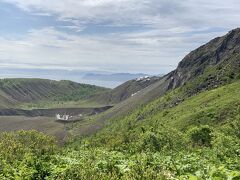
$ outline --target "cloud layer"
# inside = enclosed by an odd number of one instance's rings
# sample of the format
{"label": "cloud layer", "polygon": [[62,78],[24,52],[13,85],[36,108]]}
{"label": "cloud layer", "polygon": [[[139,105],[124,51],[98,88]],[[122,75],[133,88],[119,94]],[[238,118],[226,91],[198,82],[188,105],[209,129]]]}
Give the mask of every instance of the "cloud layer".
{"label": "cloud layer", "polygon": [[228,30],[239,26],[240,12],[240,1],[236,0],[222,1],[224,0],[181,0],[183,1],[175,0],[170,1],[166,0],[85,0],[78,1],[73,0],[0,0],[0,4],[5,3],[18,7],[22,12],[27,13],[29,17],[34,16],[43,17],[54,17],[56,22],[63,22],[61,26],[50,23],[41,27],[29,29],[24,33],[15,37],[0,36],[0,66],[14,66],[45,67],[72,69],[89,69],[119,71],[128,71],[152,73],[165,73],[173,69],[181,59],[191,50],[206,42],[212,38],[225,34]]}

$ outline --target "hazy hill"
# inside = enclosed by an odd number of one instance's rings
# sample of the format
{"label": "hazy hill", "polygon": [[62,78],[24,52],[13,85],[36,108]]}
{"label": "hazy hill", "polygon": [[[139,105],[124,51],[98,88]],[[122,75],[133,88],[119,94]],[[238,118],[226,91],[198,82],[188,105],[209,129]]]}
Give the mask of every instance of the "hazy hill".
{"label": "hazy hill", "polygon": [[0,79],[0,96],[1,108],[6,107],[11,107],[17,104],[24,103],[36,103],[40,101],[74,101],[83,100],[97,93],[107,90],[106,88],[90,85],[77,83],[70,81],[63,80],[61,81],[56,81],[44,79]]}

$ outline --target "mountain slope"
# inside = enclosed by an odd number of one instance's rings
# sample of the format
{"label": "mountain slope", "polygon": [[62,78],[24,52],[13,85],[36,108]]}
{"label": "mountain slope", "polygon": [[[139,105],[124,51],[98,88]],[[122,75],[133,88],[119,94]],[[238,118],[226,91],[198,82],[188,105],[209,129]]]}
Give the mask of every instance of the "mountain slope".
{"label": "mountain slope", "polygon": [[[122,179],[140,178],[151,179],[207,179],[211,178],[222,179],[238,179],[240,176],[239,157],[240,135],[240,99],[235,97],[240,97],[240,80],[235,82],[215,89],[202,92],[195,96],[189,97],[182,102],[175,106],[172,106],[172,99],[179,95],[179,88],[154,101],[136,110],[124,117],[115,118],[110,121],[109,125],[85,141],[81,142],[74,142],[73,149],[78,146],[89,147],[88,150],[92,151],[96,150],[97,158],[91,161],[90,165],[105,161],[104,167],[113,166],[107,170],[102,169],[106,177],[112,177],[108,173],[117,171],[121,172]],[[97,171],[92,170],[91,173],[97,173]],[[89,164],[85,159],[85,165]],[[121,175],[117,173],[115,178]],[[108,154],[107,158],[104,154]]]}
{"label": "mountain slope", "polygon": [[208,43],[193,51],[186,56],[178,65],[177,69],[168,74],[156,82],[141,91],[136,95],[127,99],[95,118],[95,123],[92,123],[80,131],[83,133],[91,133],[99,129],[103,126],[106,119],[117,118],[115,117],[123,116],[140,106],[148,103],[157,98],[163,96],[167,92],[180,87],[182,88],[179,97],[174,97],[172,104],[178,103],[184,100],[185,98],[190,97],[204,91],[218,87],[232,82],[240,77],[240,28],[231,31],[223,37],[216,38]]}
{"label": "mountain slope", "polygon": [[128,81],[117,87],[109,91],[104,92],[96,95],[91,98],[92,101],[95,101],[101,104],[111,105],[120,103],[121,102],[129,98],[130,97],[137,95],[140,91],[161,79],[161,77],[150,77],[146,76],[144,77],[140,77],[136,79]]}
{"label": "mountain slope", "polygon": [[42,79],[2,79],[0,82],[0,100],[1,104],[0,107],[4,108],[13,106],[17,104],[24,103],[36,103],[40,101],[74,101],[83,100],[97,93],[107,90],[106,88],[99,87],[91,85],[81,84],[70,81],[57,81]]}
{"label": "mountain slope", "polygon": [[216,38],[211,41],[188,54],[179,64],[176,70],[170,73],[169,77],[171,81],[168,87],[172,89],[182,85],[188,81],[205,74],[205,78],[202,82],[201,86],[196,87],[199,89],[210,88],[212,87],[208,87],[208,83],[213,87],[219,85],[227,83],[230,80],[236,78],[239,74],[240,62],[239,58],[240,54],[240,27],[231,31],[225,36]]}
{"label": "mountain slope", "polygon": [[[122,132],[123,134],[130,130],[128,128],[128,123],[132,124],[134,129],[135,128],[139,130],[137,131],[141,131],[141,127],[143,126],[150,130],[151,127],[156,130],[160,128],[161,126],[172,127],[185,132],[189,128],[201,125],[209,125],[215,127],[220,127],[235,121],[240,121],[240,99],[235,97],[240,97],[240,80],[236,80],[235,82],[229,84],[215,89],[202,92],[197,95],[187,98],[183,101],[174,106],[172,103],[174,98],[179,96],[179,89],[172,91],[150,103],[135,110],[132,113],[120,118],[116,118],[120,120],[118,121],[112,120],[111,122],[105,130],[99,132],[99,135],[105,131],[110,131],[112,134],[106,133],[111,137],[117,137],[113,134]],[[136,133],[136,131],[131,131],[132,133]],[[240,132],[235,131],[236,134]],[[140,138],[136,136],[135,138]]]}

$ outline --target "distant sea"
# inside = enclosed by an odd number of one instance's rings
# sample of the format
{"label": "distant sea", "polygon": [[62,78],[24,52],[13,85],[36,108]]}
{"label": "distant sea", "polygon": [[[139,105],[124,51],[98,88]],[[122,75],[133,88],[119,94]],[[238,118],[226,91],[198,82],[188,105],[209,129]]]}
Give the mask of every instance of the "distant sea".
{"label": "distant sea", "polygon": [[81,83],[90,84],[104,87],[113,88],[127,81],[138,77],[144,76],[147,74],[140,74],[142,73],[137,74],[125,73],[101,72],[103,71],[75,71],[77,70],[71,71],[66,70],[40,69],[22,69],[0,68],[0,78],[39,78],[57,80],[69,80]]}

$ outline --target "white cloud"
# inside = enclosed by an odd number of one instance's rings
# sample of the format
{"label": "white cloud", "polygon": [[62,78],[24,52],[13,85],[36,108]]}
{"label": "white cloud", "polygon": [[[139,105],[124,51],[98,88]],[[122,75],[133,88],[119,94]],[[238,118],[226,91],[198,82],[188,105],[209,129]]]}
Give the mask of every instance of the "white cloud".
{"label": "white cloud", "polygon": [[2,0],[2,1],[14,4],[21,8],[30,12],[36,13],[36,11],[44,13],[51,13],[57,15],[63,19],[74,20],[77,22],[96,22],[109,21],[118,24],[145,24],[158,26],[163,28],[175,25],[181,26],[198,25],[211,25],[208,23],[213,23],[212,25],[218,26],[223,25],[223,22],[227,21],[226,26],[232,25],[230,26],[236,25],[236,19],[239,15],[240,0],[230,0],[226,1],[220,0],[211,0],[213,1],[205,0],[171,0],[173,1],[165,0],[89,0],[14,0]]}
{"label": "white cloud", "polygon": [[32,30],[20,39],[7,39],[2,37],[0,40],[0,64],[5,59],[11,62],[19,64],[19,63],[42,64],[46,65],[50,62],[66,68],[80,68],[84,67],[99,68],[111,68],[115,70],[122,68],[120,71],[131,70],[131,72],[134,68],[129,65],[136,65],[135,69],[146,70],[148,66],[150,68],[146,71],[157,71],[157,66],[159,66],[159,73],[161,73],[161,65],[170,65],[169,70],[180,61],[182,57],[195,48],[213,38],[220,35],[223,35],[226,31],[239,26],[240,12],[240,0],[230,0],[226,1],[220,0],[171,0],[82,0],[0,0],[6,2],[11,3],[26,11],[34,14],[53,15],[58,17],[58,20],[71,22],[73,24],[60,27],[65,28],[80,32],[86,28],[89,23],[98,24],[105,23],[109,26],[118,27],[127,27],[137,25],[143,28],[133,31],[127,31],[123,33],[114,33],[90,35],[74,35],[59,31],[56,27],[51,27]]}
{"label": "white cloud", "polygon": [[[157,65],[160,72],[163,67],[165,70],[168,65],[170,70],[192,47],[198,47],[200,40],[209,40],[209,35],[201,34],[185,38],[178,34],[173,37],[170,36],[171,32],[168,36],[164,36],[165,33],[156,31],[141,33],[132,33],[108,35],[103,37],[95,36],[82,36],[72,35],[58,31],[53,27],[49,27],[38,30],[32,30],[20,39],[12,39],[0,38],[0,64],[11,63],[13,67],[17,67],[21,64],[30,66],[36,68],[41,66],[47,68],[51,68],[55,66],[59,69],[83,69],[88,68],[96,70],[134,71],[134,68],[138,70],[151,72],[151,67],[157,74]],[[212,33],[210,36],[214,37],[217,33]]]}
{"label": "white cloud", "polygon": [[64,26],[58,26],[61,28],[72,30],[76,32],[80,32],[84,30],[86,28],[82,26],[81,28],[81,26],[71,25],[66,25]]}
{"label": "white cloud", "polygon": [[116,64],[121,63],[125,64],[132,63],[138,63],[139,59],[143,59],[148,60],[143,56],[153,56],[160,53],[160,51],[153,54],[155,50],[145,47],[140,44],[138,39],[136,45],[131,45],[131,38],[122,35],[117,37],[111,36],[107,37],[93,37],[95,36],[87,37],[80,37],[76,35],[70,35],[56,30],[52,27],[36,30],[32,30],[21,39],[7,39],[1,38],[0,49],[0,59],[5,59],[9,62],[26,63],[30,63],[38,65],[41,61],[43,65],[48,63],[63,64],[68,68],[80,68],[83,66],[89,66],[96,67],[100,64]]}

